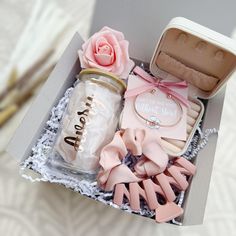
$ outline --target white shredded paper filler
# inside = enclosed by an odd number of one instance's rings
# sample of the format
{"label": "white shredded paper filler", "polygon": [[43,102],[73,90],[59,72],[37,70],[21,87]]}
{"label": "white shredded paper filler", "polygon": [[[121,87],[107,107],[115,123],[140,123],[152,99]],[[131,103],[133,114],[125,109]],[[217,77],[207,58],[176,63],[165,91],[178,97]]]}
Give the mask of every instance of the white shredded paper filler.
{"label": "white shredded paper filler", "polygon": [[[141,200],[141,210],[137,212],[132,211],[127,203],[125,203],[120,207],[114,204],[112,201],[113,192],[105,192],[98,187],[96,180],[96,176],[81,174],[75,174],[70,172],[66,169],[61,169],[59,170],[53,167],[47,160],[48,155],[51,150],[57,134],[63,114],[69,101],[70,96],[74,88],[72,87],[67,89],[64,95],[59,102],[51,111],[50,119],[46,122],[45,127],[40,138],[37,141],[37,142],[32,149],[31,155],[21,163],[21,175],[25,178],[33,182],[38,181],[42,181],[61,184],[64,186],[82,194],[111,206],[130,212],[136,213],[150,218],[154,217],[155,213],[154,211],[148,209],[147,205]],[[208,138],[211,134],[216,133],[217,129],[208,129],[203,133],[199,126],[186,153],[182,156],[189,160],[193,160],[201,149],[207,144]],[[182,206],[184,199],[184,192],[182,192],[177,196],[176,203],[180,206]],[[41,178],[33,178],[25,172],[30,169],[40,174]],[[175,219],[170,222],[179,225],[182,223]]]}

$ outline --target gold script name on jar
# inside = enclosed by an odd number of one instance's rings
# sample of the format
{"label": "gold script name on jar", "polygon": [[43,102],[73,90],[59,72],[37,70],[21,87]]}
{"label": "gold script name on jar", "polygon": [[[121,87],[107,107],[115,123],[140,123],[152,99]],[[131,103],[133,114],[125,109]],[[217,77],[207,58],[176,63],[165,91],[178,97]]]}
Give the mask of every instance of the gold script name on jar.
{"label": "gold script name on jar", "polygon": [[75,151],[76,151],[79,149],[84,131],[85,126],[87,121],[88,121],[88,116],[90,112],[91,108],[92,100],[93,102],[93,98],[92,96],[88,96],[86,99],[85,105],[85,109],[82,111],[78,111],[77,114],[79,117],[79,124],[74,125],[75,131],[75,136],[68,136],[64,138],[64,141],[68,144],[74,147]]}

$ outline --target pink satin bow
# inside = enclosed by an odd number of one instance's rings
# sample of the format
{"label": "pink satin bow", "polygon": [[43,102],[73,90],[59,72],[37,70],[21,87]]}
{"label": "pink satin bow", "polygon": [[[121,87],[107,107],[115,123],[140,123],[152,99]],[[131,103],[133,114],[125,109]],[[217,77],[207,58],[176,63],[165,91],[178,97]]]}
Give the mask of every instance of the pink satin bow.
{"label": "pink satin bow", "polygon": [[125,98],[136,96],[149,90],[156,88],[160,89],[160,90],[169,95],[170,95],[181,102],[181,103],[187,107],[189,107],[188,100],[180,94],[176,92],[172,89],[173,87],[178,88],[185,88],[188,86],[186,81],[176,82],[161,81],[161,80],[154,77],[150,75],[141,68],[137,66],[136,66],[133,71],[133,72],[141,77],[146,83],[146,84],[139,87],[133,89],[127,90],[125,94]]}

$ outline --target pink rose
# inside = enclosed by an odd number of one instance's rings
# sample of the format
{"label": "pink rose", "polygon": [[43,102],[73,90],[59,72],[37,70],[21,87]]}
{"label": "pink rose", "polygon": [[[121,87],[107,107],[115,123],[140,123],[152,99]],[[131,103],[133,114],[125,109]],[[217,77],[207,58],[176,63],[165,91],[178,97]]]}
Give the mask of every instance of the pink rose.
{"label": "pink rose", "polygon": [[103,27],[100,31],[96,33],[87,40],[82,46],[82,50],[79,50],[78,52],[82,68],[96,68],[104,70],[113,73],[121,78],[127,78],[131,70],[135,63],[129,58],[128,49],[129,42],[124,39],[123,33],[112,29],[108,27]]}

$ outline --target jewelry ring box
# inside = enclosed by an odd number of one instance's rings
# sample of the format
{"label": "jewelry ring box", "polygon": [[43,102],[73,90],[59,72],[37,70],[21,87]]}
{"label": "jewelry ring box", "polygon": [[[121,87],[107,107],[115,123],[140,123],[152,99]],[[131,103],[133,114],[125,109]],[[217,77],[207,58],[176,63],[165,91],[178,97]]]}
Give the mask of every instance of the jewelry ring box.
{"label": "jewelry ring box", "polygon": [[174,156],[179,156],[185,153],[200,122],[204,114],[204,103],[199,99],[203,99],[207,100],[213,98],[225,84],[235,70],[236,66],[236,43],[231,39],[196,23],[181,17],[177,17],[170,21],[164,30],[156,47],[150,63],[150,72],[157,77],[164,72],[169,73],[183,80],[187,80],[189,85],[189,106],[187,114],[187,137],[186,141],[162,138],[162,145],[169,155]]}
{"label": "jewelry ring box", "polygon": [[[194,102],[192,106],[200,112],[186,143],[179,153],[183,152],[186,148],[196,127],[204,112],[203,125],[203,129],[213,127],[218,129],[219,127],[224,98],[224,89],[218,90],[223,86],[235,69],[236,57],[236,45],[231,39],[183,18],[174,18],[171,22],[164,30],[155,50],[151,63],[150,68],[153,75],[158,75],[158,67],[156,60],[161,51],[187,65],[193,67],[197,70],[217,76],[221,76],[221,80],[212,92],[206,93],[191,85],[191,100]],[[66,90],[73,85],[76,76],[81,70],[80,63],[77,52],[81,48],[83,41],[79,34],[76,33],[69,44],[59,61],[38,95],[35,99],[8,146],[7,151],[21,163],[30,156],[33,147],[37,142],[43,131],[52,109],[58,102]],[[182,225],[202,224],[206,202],[216,146],[217,136],[213,136],[209,141],[207,146],[199,153],[195,161],[198,170],[192,181],[185,198],[184,207],[184,214],[182,220]],[[200,53],[196,60],[191,61],[194,49],[192,44],[186,54],[181,54],[182,47],[178,50],[174,50],[175,44],[178,40],[178,36],[182,33],[194,38],[191,42],[203,41],[207,45],[206,50],[209,54]],[[222,58],[221,53],[217,55],[216,50],[222,50],[228,59],[222,62],[222,69],[227,64],[223,74],[219,72],[215,74],[213,64],[207,63],[198,64],[198,60],[206,55],[213,57],[216,53],[216,57]],[[198,98],[209,99],[205,109],[202,103]],[[179,41],[183,40],[186,36],[181,36]],[[128,30],[121,30],[126,34]],[[167,140],[168,143],[171,144],[171,140]],[[146,36],[144,40],[149,40]],[[205,47],[200,44],[200,48]],[[174,155],[179,154],[176,151]]]}

